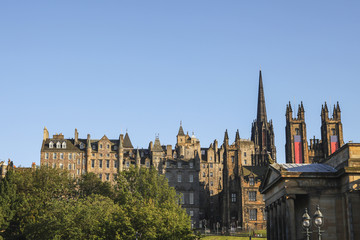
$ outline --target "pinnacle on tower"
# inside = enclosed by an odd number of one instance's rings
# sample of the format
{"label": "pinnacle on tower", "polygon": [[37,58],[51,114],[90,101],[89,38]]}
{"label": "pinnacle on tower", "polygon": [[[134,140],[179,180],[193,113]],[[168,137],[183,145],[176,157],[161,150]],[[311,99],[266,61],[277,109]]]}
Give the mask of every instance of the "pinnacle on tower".
{"label": "pinnacle on tower", "polygon": [[237,129],[236,133],[235,140],[236,141],[240,140],[239,130]]}
{"label": "pinnacle on tower", "polygon": [[259,83],[258,98],[257,115],[257,121],[260,122],[260,121],[267,122],[266,108],[265,101],[263,86],[262,77],[261,69],[259,72]]}
{"label": "pinnacle on tower", "polygon": [[180,121],[180,125],[178,133],[178,136],[185,136],[184,131],[182,127],[182,121]]}
{"label": "pinnacle on tower", "polygon": [[227,129],[226,129],[224,137],[224,144],[226,141],[227,143],[229,139],[228,134],[228,133]]}

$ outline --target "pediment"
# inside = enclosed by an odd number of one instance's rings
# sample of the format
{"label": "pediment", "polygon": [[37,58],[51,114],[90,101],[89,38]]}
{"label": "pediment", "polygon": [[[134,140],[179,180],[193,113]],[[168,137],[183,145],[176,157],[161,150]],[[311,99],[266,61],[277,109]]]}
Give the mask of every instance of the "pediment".
{"label": "pediment", "polygon": [[260,191],[262,191],[268,188],[268,186],[272,185],[281,175],[279,171],[276,168],[276,166],[271,166],[274,164],[270,165],[267,171],[264,179],[260,187]]}

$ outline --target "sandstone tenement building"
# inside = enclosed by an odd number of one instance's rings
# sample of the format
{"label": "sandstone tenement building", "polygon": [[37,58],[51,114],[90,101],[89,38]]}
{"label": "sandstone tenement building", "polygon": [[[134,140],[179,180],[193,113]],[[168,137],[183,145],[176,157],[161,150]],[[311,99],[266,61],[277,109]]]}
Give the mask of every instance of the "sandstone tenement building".
{"label": "sandstone tenement building", "polygon": [[[170,186],[174,187],[178,193],[182,194],[182,202],[183,206],[191,217],[194,228],[204,228],[222,231],[257,229],[265,229],[267,224],[265,206],[263,195],[258,190],[269,165],[276,163],[276,152],[274,131],[272,121],[267,121],[265,98],[261,70],[259,80],[257,115],[251,126],[251,140],[241,139],[239,131],[235,133],[234,141],[230,141],[227,129],[221,144],[216,140],[207,147],[201,147],[199,139],[185,132],[181,123],[176,138],[176,146],[162,145],[158,136],[146,149],[135,149],[128,133],[120,135],[118,139],[108,139],[105,135],[100,139],[92,139],[89,133],[86,138],[79,138],[79,134],[76,128],[74,138],[66,140],[61,133],[50,138],[48,130],[44,128],[44,136],[41,151],[41,165],[57,168],[67,169],[74,178],[86,173],[96,173],[102,181],[114,181],[118,173],[133,166],[150,168],[152,166],[167,177]],[[308,147],[306,134],[305,113],[303,103],[299,105],[297,118],[293,118],[292,108],[290,102],[286,110],[286,163],[300,163],[319,162],[328,157],[343,145],[341,117],[339,103],[334,108],[333,118],[329,119],[327,105],[323,106],[321,114],[322,125],[321,130],[321,140],[311,139]]]}
{"label": "sandstone tenement building", "polygon": [[119,139],[108,139],[105,135],[100,139],[92,139],[89,133],[86,138],[79,138],[79,132],[75,129],[74,139],[65,139],[61,133],[50,138],[48,130],[44,127],[44,134],[41,152],[41,165],[68,170],[73,177],[77,177],[85,173],[96,173],[102,181],[114,181],[118,173],[132,166],[145,167],[155,167],[161,174],[165,174],[171,186],[175,187],[176,191],[182,194],[182,203],[191,217],[194,229],[206,227],[213,230],[218,226],[222,231],[246,229],[262,229],[266,227],[266,223],[263,197],[258,190],[267,165],[276,160],[276,150],[274,142],[273,122],[267,120],[264,91],[261,70],[259,76],[258,106],[257,117],[252,124],[251,135],[251,140],[241,139],[237,130],[234,142],[231,143],[226,129],[223,142],[220,147],[217,139],[207,148],[201,147],[199,140],[193,135],[185,134],[181,123],[176,137],[177,141],[174,148],[170,145],[161,145],[158,137],[150,143],[147,149],[134,149],[128,133],[119,135]]}

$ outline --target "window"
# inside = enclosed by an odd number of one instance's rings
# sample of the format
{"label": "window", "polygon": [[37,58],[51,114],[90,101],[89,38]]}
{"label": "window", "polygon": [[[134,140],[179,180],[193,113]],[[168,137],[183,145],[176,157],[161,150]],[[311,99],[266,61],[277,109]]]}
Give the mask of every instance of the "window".
{"label": "window", "polygon": [[194,193],[192,192],[190,192],[189,197],[189,204],[194,204]]}
{"label": "window", "polygon": [[102,149],[102,144],[101,145],[100,143],[99,148]]}
{"label": "window", "polygon": [[210,157],[210,161],[212,161],[212,157]]}
{"label": "window", "polygon": [[210,168],[213,168],[213,163],[210,163]]}
{"label": "window", "polygon": [[53,153],[53,159],[57,159],[57,153]]}
{"label": "window", "polygon": [[52,140],[49,144],[49,148],[53,148],[53,143]]}
{"label": "window", "polygon": [[189,182],[191,182],[192,184],[193,180],[193,175],[191,175],[193,174],[189,175]]}
{"label": "window", "polygon": [[149,168],[150,166],[150,162],[148,160],[146,163],[146,167]]}
{"label": "window", "polygon": [[221,171],[221,167],[219,167],[219,171]]}
{"label": "window", "polygon": [[114,150],[117,150],[119,148],[116,146],[114,146]]}
{"label": "window", "polygon": [[205,164],[202,164],[202,167],[205,168]]}
{"label": "window", "polygon": [[80,149],[84,149],[84,144],[82,143],[80,143]]}
{"label": "window", "polygon": [[61,148],[61,146],[60,142],[57,142],[56,147],[57,148]]}
{"label": "window", "polygon": [[113,174],[113,179],[116,180],[117,178],[117,174]]}
{"label": "window", "polygon": [[256,191],[249,191],[248,193],[249,197],[249,201],[256,201]]}
{"label": "window", "polygon": [[211,181],[210,184],[210,186],[213,186],[213,181]]}
{"label": "window", "polygon": [[182,182],[182,175],[180,174],[177,175],[177,180],[178,182]]}
{"label": "window", "polygon": [[171,164],[168,160],[166,163],[166,167],[168,168],[172,165]]}
{"label": "window", "polygon": [[118,168],[118,161],[116,159],[114,162],[114,168]]}
{"label": "window", "polygon": [[64,153],[60,153],[60,159],[64,159]]}
{"label": "window", "polygon": [[194,212],[193,211],[189,211],[189,215],[192,217],[194,214]]}
{"label": "window", "polygon": [[213,190],[210,190],[210,195],[213,195]]}
{"label": "window", "polygon": [[177,163],[178,168],[181,168],[182,167],[182,163],[180,162]]}
{"label": "window", "polygon": [[101,156],[99,157],[103,157],[103,154],[102,153],[98,154]]}
{"label": "window", "polygon": [[232,193],[231,196],[231,202],[235,203],[236,201],[236,195],[237,197],[236,193]]}
{"label": "window", "polygon": [[70,164],[68,164],[68,169],[71,170],[72,169],[72,165]]}
{"label": "window", "polygon": [[257,219],[257,209],[250,209],[250,220],[252,220],[256,221]]}
{"label": "window", "polygon": [[126,163],[127,168],[129,168],[130,164],[130,162],[128,160]]}
{"label": "window", "polygon": [[108,173],[106,173],[106,180],[109,181],[110,179],[110,174]]}
{"label": "window", "polygon": [[64,164],[60,163],[60,169],[63,169],[63,165]]}
{"label": "window", "polygon": [[245,166],[247,164],[247,160],[245,158],[244,163]]}
{"label": "window", "polygon": [[205,150],[201,150],[201,154],[204,155],[205,155]]}
{"label": "window", "polygon": [[109,168],[110,166],[110,160],[106,160],[106,168]]}
{"label": "window", "polygon": [[249,185],[253,186],[254,184],[254,177],[250,177],[249,180]]}
{"label": "window", "polygon": [[45,159],[48,159],[49,157],[49,153],[45,153]]}
{"label": "window", "polygon": [[205,177],[205,172],[203,172],[202,176]]}
{"label": "window", "polygon": [[189,162],[189,167],[192,168],[193,168],[193,162]]}
{"label": "window", "polygon": [[71,160],[72,158],[72,154],[70,152],[68,155],[68,159]]}
{"label": "window", "polygon": [[246,152],[244,152],[244,157],[246,157]]}
{"label": "window", "polygon": [[234,161],[235,157],[233,155],[231,158],[232,163],[234,163]]}
{"label": "window", "polygon": [[77,161],[78,166],[79,165],[81,165],[81,160],[79,158]]}
{"label": "window", "polygon": [[210,172],[210,177],[213,177],[213,172]]}
{"label": "window", "polygon": [[299,128],[295,128],[296,135],[300,135],[300,133]]}
{"label": "window", "polygon": [[99,177],[101,181],[102,179],[102,174],[99,174]]}
{"label": "window", "polygon": [[110,147],[109,143],[108,145],[107,143],[107,149],[111,148]]}
{"label": "window", "polygon": [[73,165],[73,169],[75,170],[76,166],[75,162]]}
{"label": "window", "polygon": [[110,157],[110,154],[105,155],[108,157]]}
{"label": "window", "polygon": [[103,164],[102,160],[99,160],[99,168],[102,168],[102,162]]}
{"label": "window", "polygon": [[62,144],[62,148],[66,148],[66,142],[63,142]]}
{"label": "window", "polygon": [[56,168],[56,163],[53,163],[52,167],[55,168]]}
{"label": "window", "polygon": [[77,175],[80,175],[80,169],[77,169]]}
{"label": "window", "polygon": [[95,160],[91,160],[91,167],[94,168],[95,166]]}
{"label": "window", "polygon": [[332,135],[336,135],[336,132],[334,128],[332,130],[331,128],[332,134]]}

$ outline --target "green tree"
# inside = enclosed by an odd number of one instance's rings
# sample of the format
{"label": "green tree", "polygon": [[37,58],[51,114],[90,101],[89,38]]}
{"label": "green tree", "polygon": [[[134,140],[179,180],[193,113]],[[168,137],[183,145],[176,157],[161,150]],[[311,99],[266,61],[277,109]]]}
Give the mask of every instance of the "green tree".
{"label": "green tree", "polygon": [[92,173],[89,173],[82,175],[80,179],[78,184],[79,186],[79,193],[84,196],[88,196],[92,194],[98,194],[104,196],[110,197],[112,198],[114,194],[113,189],[110,183],[108,182],[102,182],[96,174]]}
{"label": "green tree", "polygon": [[141,239],[193,239],[190,218],[179,204],[179,198],[174,188],[169,187],[168,182],[164,175],[159,175],[157,171],[153,168],[149,169],[143,168],[139,169],[135,168],[131,168],[123,172],[119,175],[116,187],[116,193],[115,201],[127,211],[127,215],[131,216],[131,222],[134,229],[141,235]]}

